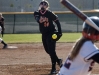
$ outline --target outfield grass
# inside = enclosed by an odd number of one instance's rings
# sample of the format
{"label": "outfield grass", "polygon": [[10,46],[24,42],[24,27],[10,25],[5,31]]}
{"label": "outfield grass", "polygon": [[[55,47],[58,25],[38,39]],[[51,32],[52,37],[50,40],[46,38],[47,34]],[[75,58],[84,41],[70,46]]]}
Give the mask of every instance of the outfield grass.
{"label": "outfield grass", "polygon": [[[37,42],[41,42],[41,34],[4,34],[3,40],[8,43],[30,43]],[[57,42],[75,42],[77,39],[81,37],[81,33],[63,33],[63,35],[59,41]]]}

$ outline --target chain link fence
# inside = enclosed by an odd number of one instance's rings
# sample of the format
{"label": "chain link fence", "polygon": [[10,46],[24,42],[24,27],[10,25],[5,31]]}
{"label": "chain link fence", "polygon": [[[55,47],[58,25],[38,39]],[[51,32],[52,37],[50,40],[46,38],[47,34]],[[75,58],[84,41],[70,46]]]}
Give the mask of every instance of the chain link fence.
{"label": "chain link fence", "polygon": [[[39,26],[37,22],[35,21],[34,17],[33,12],[29,12],[25,13],[27,12],[20,13],[22,12],[17,13],[19,12],[14,12],[10,13],[4,12],[6,13],[2,13],[5,19],[5,33],[13,33],[11,34],[18,33],[39,33]],[[53,12],[56,13],[58,16],[62,27],[62,31],[65,32],[81,32],[82,31],[82,27],[83,21],[74,14],[70,12]],[[99,16],[99,11],[95,12],[96,11],[90,11],[92,12],[88,11],[87,12],[83,12],[90,17],[91,16]]]}

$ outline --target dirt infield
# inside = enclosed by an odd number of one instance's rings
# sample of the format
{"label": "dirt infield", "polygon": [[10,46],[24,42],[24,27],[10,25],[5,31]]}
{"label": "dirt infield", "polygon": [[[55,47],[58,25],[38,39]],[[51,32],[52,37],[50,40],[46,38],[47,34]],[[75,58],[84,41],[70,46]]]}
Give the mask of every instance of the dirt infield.
{"label": "dirt infield", "polygon": [[[2,47],[1,43],[0,45],[0,75],[48,75],[50,71],[51,67],[50,58],[48,54],[46,54],[43,48],[42,43],[30,43],[32,44],[28,43],[30,44],[8,44],[8,46],[15,46],[19,47],[14,49],[13,48],[9,49],[1,49]],[[64,62],[65,60],[67,55],[74,43],[57,43],[56,50],[58,56],[63,59]],[[99,64],[95,64],[94,68],[92,72],[94,75],[94,73],[99,75]],[[99,48],[99,43],[97,43],[96,44]],[[57,70],[59,70],[59,68],[57,65]]]}

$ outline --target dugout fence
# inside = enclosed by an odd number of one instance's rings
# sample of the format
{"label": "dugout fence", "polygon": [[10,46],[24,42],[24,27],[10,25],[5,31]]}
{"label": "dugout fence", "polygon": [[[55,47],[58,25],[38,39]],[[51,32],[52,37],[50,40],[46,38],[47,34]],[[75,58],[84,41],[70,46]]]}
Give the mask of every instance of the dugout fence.
{"label": "dugout fence", "polygon": [[[38,24],[35,20],[33,14],[33,12],[1,12],[3,15],[5,19],[5,33],[13,34],[24,33],[39,33],[39,28]],[[52,11],[57,14],[61,23],[62,29],[62,30],[64,33],[67,32],[81,32],[82,30],[82,25],[83,21],[78,17],[76,15],[69,11]],[[88,11],[81,11],[83,12],[90,17],[91,16],[99,16],[99,11],[97,10],[92,10]]]}

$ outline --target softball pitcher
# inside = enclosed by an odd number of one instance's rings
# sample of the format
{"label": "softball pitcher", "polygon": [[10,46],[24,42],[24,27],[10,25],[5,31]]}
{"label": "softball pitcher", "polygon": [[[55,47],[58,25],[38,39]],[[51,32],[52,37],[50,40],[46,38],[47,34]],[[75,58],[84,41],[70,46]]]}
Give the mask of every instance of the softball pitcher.
{"label": "softball pitcher", "polygon": [[[4,28],[4,16],[3,18],[2,13],[0,13],[0,32],[3,38]],[[0,42],[4,45],[3,48],[3,49],[7,48],[7,44],[4,42],[2,38],[0,38]]]}
{"label": "softball pitcher", "polygon": [[[82,34],[83,36],[77,41],[73,47],[71,52],[69,54],[66,60],[60,70],[58,74],[56,75],[90,75],[93,68],[95,62],[99,63],[99,50],[94,43],[95,42],[99,40],[99,31],[98,31],[84,22],[83,25],[83,30]],[[91,16],[93,17],[90,17],[97,26],[99,27],[99,17],[95,16]]]}
{"label": "softball pitcher", "polygon": [[[42,42],[46,52],[48,53],[51,59],[52,67],[50,74],[56,74],[57,73],[56,68],[56,61],[61,68],[62,63],[62,59],[59,59],[56,53],[55,49],[56,45],[56,41],[58,41],[62,35],[61,26],[59,21],[57,15],[56,15],[52,12],[49,10],[48,11],[49,5],[49,4],[46,0],[42,0],[39,5],[39,9],[38,10],[34,12],[34,16],[36,20],[39,24],[39,28],[42,35]],[[57,34],[57,39],[56,36],[53,40],[52,36],[53,34]],[[53,22],[57,24],[56,25],[57,29],[55,29],[55,24],[54,26]]]}

